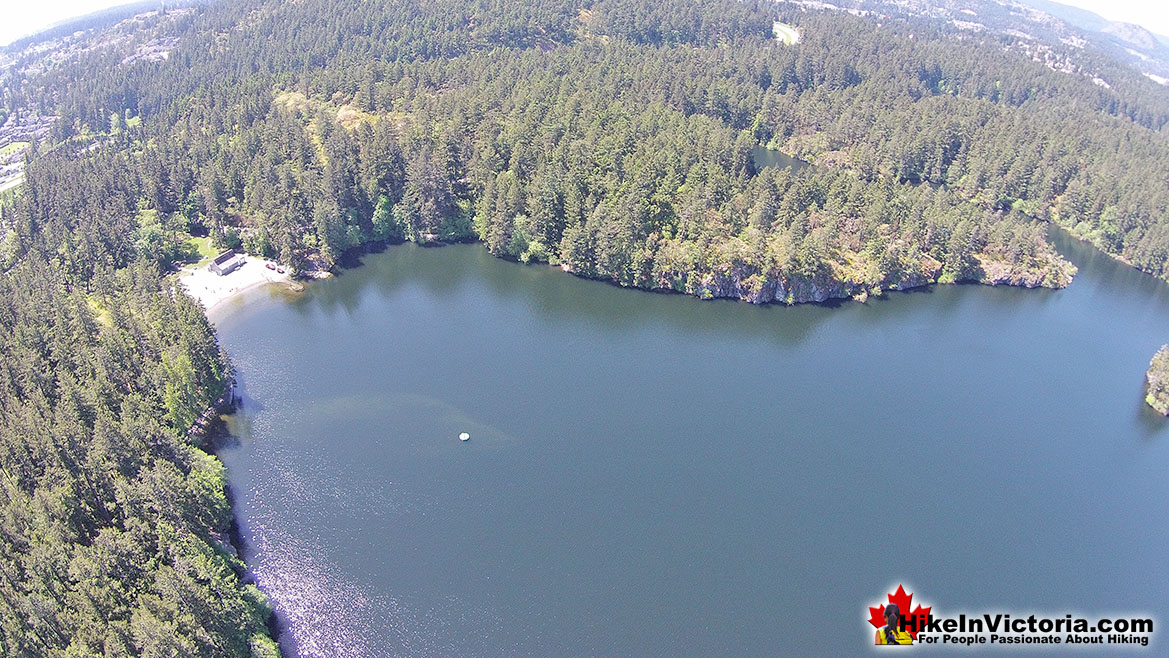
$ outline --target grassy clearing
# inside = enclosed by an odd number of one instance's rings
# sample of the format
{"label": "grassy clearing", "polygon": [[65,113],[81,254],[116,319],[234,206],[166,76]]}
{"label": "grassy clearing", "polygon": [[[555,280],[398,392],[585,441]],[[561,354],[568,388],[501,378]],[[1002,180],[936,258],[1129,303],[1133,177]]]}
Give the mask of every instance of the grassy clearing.
{"label": "grassy clearing", "polygon": [[107,328],[112,327],[112,317],[105,305],[92,296],[87,296],[86,300],[94,315],[95,320],[100,324]]}
{"label": "grassy clearing", "polygon": [[358,125],[363,122],[375,123],[376,117],[349,104],[340,106],[337,112],[337,121],[348,130],[355,130]]}
{"label": "grassy clearing", "polygon": [[187,242],[191,247],[193,253],[197,253],[199,257],[197,264],[200,267],[210,262],[218,253],[212,242],[210,237],[190,237]]}
{"label": "grassy clearing", "polygon": [[276,94],[273,100],[274,104],[281,105],[290,111],[303,114],[308,110],[313,109],[313,105],[303,93],[295,91],[284,91]]}
{"label": "grassy clearing", "polygon": [[20,151],[30,146],[30,142],[12,142],[0,148],[0,157],[7,157]]}
{"label": "grassy clearing", "polygon": [[800,35],[798,29],[793,26],[778,22],[773,23],[773,31],[778,41],[788,45],[794,45],[799,43],[800,39]]}

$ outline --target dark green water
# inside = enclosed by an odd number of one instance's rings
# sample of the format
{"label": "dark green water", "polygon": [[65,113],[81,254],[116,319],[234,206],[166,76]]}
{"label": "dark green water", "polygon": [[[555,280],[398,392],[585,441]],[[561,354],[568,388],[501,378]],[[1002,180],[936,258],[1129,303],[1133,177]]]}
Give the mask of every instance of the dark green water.
{"label": "dark green water", "polygon": [[[1169,288],[1057,234],[1058,246],[1082,268],[1073,286],[1063,291],[951,286],[838,306],[759,307],[629,290],[491,258],[480,246],[395,247],[295,298],[261,290],[216,318],[222,340],[238,366],[246,403],[231,425],[239,441],[221,453],[230,475],[249,563],[288,625],[283,644],[305,656],[836,656],[866,653],[872,636],[867,610],[901,582],[935,612],[1141,613],[1163,620],[1169,597],[1169,425],[1143,406],[1143,373],[1156,347],[1169,340]],[[1165,651],[1160,629],[1145,656]]]}
{"label": "dark green water", "polygon": [[778,151],[757,146],[752,149],[752,158],[756,167],[761,168],[772,166],[780,168],[791,168],[794,172],[813,166],[808,163]]}

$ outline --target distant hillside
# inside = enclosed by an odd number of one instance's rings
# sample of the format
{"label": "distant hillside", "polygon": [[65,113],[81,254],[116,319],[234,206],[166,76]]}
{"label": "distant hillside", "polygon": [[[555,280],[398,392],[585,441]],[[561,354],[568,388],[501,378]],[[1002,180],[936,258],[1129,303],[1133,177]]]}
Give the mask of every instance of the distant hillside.
{"label": "distant hillside", "polygon": [[1016,0],[1020,3],[1044,12],[1067,23],[1072,27],[1101,36],[1106,39],[1111,38],[1116,45],[1136,48],[1146,57],[1157,60],[1169,66],[1169,37],[1154,34],[1144,27],[1130,23],[1110,21],[1090,11],[1047,0]]}
{"label": "distant hillside", "polygon": [[957,36],[984,33],[999,34],[1004,47],[1028,54],[1036,61],[1043,61],[1053,69],[1081,74],[1100,79],[1099,84],[1112,84],[1116,76],[1114,64],[1137,71],[1147,79],[1165,84],[1169,77],[1169,37],[1155,35],[1143,27],[1125,23],[1114,23],[1090,11],[1047,0],[834,0],[830,3],[814,0],[779,0],[783,4],[796,5],[811,11],[836,10],[880,17],[928,20],[948,31],[958,30]]}
{"label": "distant hillside", "polygon": [[1019,0],[1020,3],[1042,11],[1081,29],[1096,32],[1104,31],[1112,22],[1090,11],[1076,7],[1047,0]]}
{"label": "distant hillside", "polygon": [[[1129,23],[1113,22],[1087,10],[1048,0],[1017,0],[1021,3],[1049,14],[1079,29],[1095,32],[1111,33],[1129,42],[1149,49],[1162,48],[1169,48],[1169,36],[1153,33],[1143,27]],[[1127,28],[1136,28],[1141,34],[1141,41],[1131,41],[1121,34]]]}
{"label": "distant hillside", "polygon": [[19,52],[31,44],[67,36],[79,31],[103,28],[144,12],[157,10],[164,6],[169,9],[192,6],[196,4],[206,4],[206,1],[196,0],[139,0],[139,1],[108,8],[60,22],[42,31],[20,38],[6,46],[0,47],[0,52]]}
{"label": "distant hillside", "polygon": [[1159,47],[1159,42],[1152,33],[1138,25],[1121,22],[1114,22],[1105,27],[1102,31],[1109,34],[1116,36],[1127,43],[1146,50],[1153,50]]}

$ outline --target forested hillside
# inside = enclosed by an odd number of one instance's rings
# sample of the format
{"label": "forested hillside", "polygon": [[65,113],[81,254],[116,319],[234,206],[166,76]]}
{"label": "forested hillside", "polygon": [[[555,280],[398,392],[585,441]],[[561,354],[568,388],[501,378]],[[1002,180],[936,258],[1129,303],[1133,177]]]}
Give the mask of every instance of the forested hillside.
{"label": "forested hillside", "polygon": [[[135,25],[147,35],[49,59],[23,54],[0,77],[5,116],[30,110],[61,116],[49,140],[33,148],[19,192],[0,201],[2,294],[0,387],[3,508],[0,655],[263,655],[275,650],[265,636],[266,605],[256,588],[242,586],[224,537],[230,521],[220,465],[186,438],[191,422],[225,387],[230,371],[201,310],[161,275],[197,235],[210,235],[216,244],[276,258],[296,270],[334,267],[346,253],[370,244],[478,240],[498,256],[560,265],[573,273],[634,287],[786,303],[867,295],[889,289],[962,281],[1060,287],[1075,271],[1048,243],[1044,219],[1055,221],[1151,274],[1169,276],[1169,95],[1140,76],[1109,88],[1048,68],[986,40],[957,39],[926,24],[796,12],[768,2],[725,0],[427,0],[412,2],[226,0],[168,20],[156,16]],[[752,150],[773,147],[815,163],[798,171],[757,167]],[[798,26],[803,39],[792,47],[776,41],[771,30],[776,19]],[[165,57],[135,57],[147,39],[174,44]]]}
{"label": "forested hillside", "polygon": [[275,655],[265,624],[270,614],[265,597],[254,586],[240,587],[242,567],[226,540],[231,520],[221,463],[187,442],[187,428],[222,391],[230,375],[201,308],[185,296],[160,287],[158,271],[147,264],[99,272],[84,287],[69,284],[56,264],[44,261],[39,249],[0,279],[0,515],[0,656],[131,655]]}
{"label": "forested hillside", "polygon": [[[497,255],[559,264],[576,273],[633,286],[763,301],[808,301],[956,280],[1066,286],[1073,269],[1055,255],[1038,225],[1008,200],[967,204],[963,187],[916,185],[924,178],[903,166],[851,166],[837,149],[824,149],[823,164],[849,164],[854,173],[830,166],[794,173],[756,170],[749,151],[758,144],[778,145],[809,156],[809,127],[829,134],[803,114],[839,112],[831,106],[878,87],[896,97],[890,76],[922,98],[931,90],[903,60],[917,45],[881,33],[846,33],[847,40],[888,52],[889,64],[843,51],[827,41],[842,30],[837,17],[807,18],[807,34],[823,29],[825,42],[786,48],[771,37],[774,5],[732,2],[644,3],[610,0],[596,3],[428,3],[377,8],[363,3],[228,4],[182,23],[184,39],[168,62],[106,67],[100,75],[78,76],[68,65],[19,93],[53,100],[65,112],[59,139],[97,138],[101,147],[88,158],[126,189],[126,218],[139,206],[160,212],[162,230],[150,229],[160,262],[167,260],[166,235],[206,229],[222,244],[277,258],[295,268],[331,267],[345,251],[369,242],[481,240]],[[61,149],[47,156],[41,175],[75,179],[72,153]],[[29,172],[28,228],[57,210],[33,191],[39,175]],[[1022,80],[1002,93],[1005,106],[1025,100]],[[120,233],[129,248],[141,226]]]}
{"label": "forested hillside", "polygon": [[[263,592],[240,581],[245,569],[228,540],[232,521],[222,464],[203,449],[201,434],[188,432],[231,383],[230,367],[200,306],[164,279],[139,223],[136,182],[119,169],[103,169],[103,158],[78,158],[75,141],[33,163],[16,202],[9,193],[0,202],[0,214],[5,224],[5,270],[0,282],[0,538],[0,655],[16,657],[67,656],[275,656],[279,653],[267,630],[271,611]],[[69,163],[65,170],[54,170],[54,162]]]}
{"label": "forested hillside", "polygon": [[[635,286],[750,299],[800,301],[938,281],[966,280],[1064,286],[1072,270],[1053,253],[1032,218],[1051,219],[1152,274],[1166,276],[1169,148],[1160,131],[1169,119],[1169,93],[1138,75],[1112,90],[998,48],[896,20],[881,26],[849,15],[781,14],[771,3],[714,2],[641,3],[631,0],[546,3],[435,2],[384,6],[322,1],[291,4],[225,3],[172,26],[183,37],[169,61],[117,64],[94,52],[25,83],[9,80],[11,102],[49,105],[64,113],[57,138],[102,145],[87,158],[121,186],[129,222],[139,206],[159,211],[164,231],[150,230],[161,262],[169,255],[159,235],[207,228],[221,246],[242,246],[302,269],[311,261],[330,268],[344,251],[372,241],[480,239],[497,255],[562,264],[573,272]],[[775,147],[821,165],[794,175],[756,172],[748,152],[757,144]],[[29,230],[59,209],[37,192],[34,171],[24,212]],[[60,148],[45,158],[42,176],[73,177],[73,150]],[[770,28],[776,17],[799,23],[804,39],[795,47],[775,43]],[[19,232],[8,248],[15,255],[29,236]]]}

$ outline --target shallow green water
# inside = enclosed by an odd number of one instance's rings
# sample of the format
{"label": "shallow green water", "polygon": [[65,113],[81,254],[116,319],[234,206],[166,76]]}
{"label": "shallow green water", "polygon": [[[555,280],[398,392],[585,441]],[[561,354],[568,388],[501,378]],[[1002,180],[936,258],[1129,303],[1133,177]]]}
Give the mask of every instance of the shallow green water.
{"label": "shallow green water", "polygon": [[752,158],[756,167],[760,168],[769,167],[788,168],[797,171],[813,166],[808,163],[778,151],[757,146],[752,149]]}
{"label": "shallow green water", "polygon": [[655,656],[853,655],[869,649],[868,609],[900,582],[938,610],[1162,614],[1169,600],[1162,575],[1169,571],[1169,426],[1142,405],[1143,372],[1156,347],[1169,340],[1169,288],[1059,235],[1058,246],[1082,269],[1073,286],[1063,291],[951,286],[837,306],[765,307],[635,291],[492,258],[480,246],[395,247],[297,297],[261,290],[214,318],[239,371],[245,404],[231,425],[239,441],[224,451],[250,565],[286,623],[284,645],[304,655]]}

